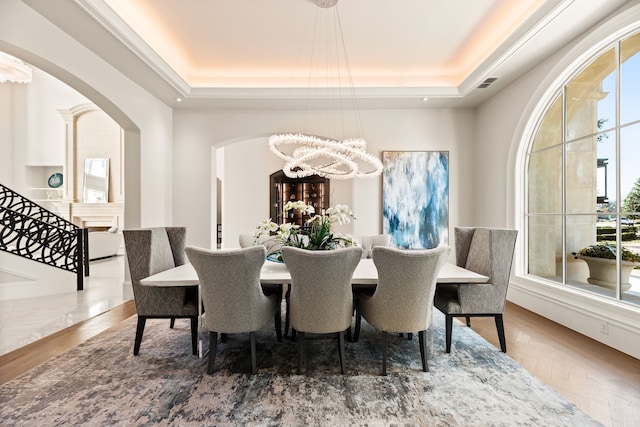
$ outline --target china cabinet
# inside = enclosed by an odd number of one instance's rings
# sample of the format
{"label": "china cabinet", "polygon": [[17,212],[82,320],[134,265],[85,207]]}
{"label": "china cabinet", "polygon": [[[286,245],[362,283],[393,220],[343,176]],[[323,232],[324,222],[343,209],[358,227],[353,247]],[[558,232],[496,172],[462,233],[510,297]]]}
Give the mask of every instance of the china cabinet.
{"label": "china cabinet", "polygon": [[278,171],[270,175],[270,216],[273,222],[280,224],[285,223],[294,223],[303,227],[308,215],[304,215],[297,211],[289,211],[285,218],[283,210],[286,203],[290,201],[300,201],[313,206],[316,212],[320,212],[329,207],[330,181],[329,179],[317,176],[301,178],[289,178],[282,171]]}

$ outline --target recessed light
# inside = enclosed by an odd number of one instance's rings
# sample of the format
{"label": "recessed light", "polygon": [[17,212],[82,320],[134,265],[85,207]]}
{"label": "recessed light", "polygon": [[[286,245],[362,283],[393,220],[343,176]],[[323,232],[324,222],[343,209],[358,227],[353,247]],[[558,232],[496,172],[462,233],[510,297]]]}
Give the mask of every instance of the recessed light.
{"label": "recessed light", "polygon": [[179,97],[177,98],[176,99],[177,102],[182,102],[182,98]]}
{"label": "recessed light", "polygon": [[429,98],[427,97],[423,97],[422,100],[423,101],[425,102],[428,101]]}

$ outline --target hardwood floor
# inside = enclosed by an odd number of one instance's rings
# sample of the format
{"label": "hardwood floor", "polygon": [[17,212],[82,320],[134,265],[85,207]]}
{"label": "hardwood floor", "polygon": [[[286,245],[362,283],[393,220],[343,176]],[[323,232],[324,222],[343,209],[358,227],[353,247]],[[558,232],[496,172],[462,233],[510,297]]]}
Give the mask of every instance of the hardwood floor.
{"label": "hardwood floor", "polygon": [[[536,376],[559,392],[595,419],[607,426],[640,426],[640,361],[588,338],[509,302],[504,313],[507,344],[507,354]],[[135,314],[135,307],[131,300],[116,308],[0,357],[0,385],[23,373]],[[490,342],[498,347],[497,332],[492,318],[472,318],[472,328]],[[467,327],[456,323],[453,330],[455,344],[455,328]]]}

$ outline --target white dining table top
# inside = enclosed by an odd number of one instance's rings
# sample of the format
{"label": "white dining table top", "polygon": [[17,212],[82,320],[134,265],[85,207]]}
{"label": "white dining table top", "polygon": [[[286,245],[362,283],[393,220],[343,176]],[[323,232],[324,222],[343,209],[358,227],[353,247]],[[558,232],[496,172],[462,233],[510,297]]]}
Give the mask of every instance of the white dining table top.
{"label": "white dining table top", "polygon": [[[199,281],[195,269],[188,263],[159,273],[140,280],[141,285],[165,287],[198,285]],[[488,281],[488,277],[449,263],[445,263],[439,272],[437,278],[437,283],[484,283]],[[261,283],[270,284],[288,284],[292,281],[290,274],[285,264],[266,261],[262,267],[260,277]],[[378,279],[377,270],[372,259],[362,259],[354,271],[352,283],[356,285],[377,284]]]}

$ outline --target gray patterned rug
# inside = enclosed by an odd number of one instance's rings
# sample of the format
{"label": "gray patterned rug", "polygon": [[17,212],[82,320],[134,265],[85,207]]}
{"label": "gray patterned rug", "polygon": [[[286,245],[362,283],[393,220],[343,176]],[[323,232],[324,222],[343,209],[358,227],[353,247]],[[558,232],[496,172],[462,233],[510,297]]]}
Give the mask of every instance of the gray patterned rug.
{"label": "gray patterned rug", "polygon": [[380,377],[381,357],[378,332],[363,322],[360,342],[346,342],[347,375],[340,375],[336,341],[318,338],[307,341],[306,374],[295,375],[296,347],[293,341],[276,342],[272,327],[258,334],[258,375],[251,376],[248,335],[233,335],[219,346],[215,375],[206,375],[206,360],[191,355],[188,323],[177,321],[175,330],[168,329],[168,321],[154,320],[148,321],[139,357],[132,356],[135,316],[66,353],[34,369],[0,388],[0,425],[5,426],[146,426],[245,426],[256,425],[317,426],[387,425],[427,426],[594,426],[599,424],[468,328],[454,324],[454,344],[451,354],[444,353],[442,315],[436,312],[429,345],[429,373],[422,373],[417,336],[412,340],[395,336],[390,339],[388,377]]}

